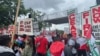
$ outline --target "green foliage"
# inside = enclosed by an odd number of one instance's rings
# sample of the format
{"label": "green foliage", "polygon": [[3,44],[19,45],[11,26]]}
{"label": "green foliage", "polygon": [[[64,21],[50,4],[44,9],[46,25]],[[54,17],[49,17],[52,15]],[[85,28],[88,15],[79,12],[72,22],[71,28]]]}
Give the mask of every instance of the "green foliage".
{"label": "green foliage", "polygon": [[57,34],[63,34],[64,32],[65,31],[56,29]]}
{"label": "green foliage", "polygon": [[29,10],[34,21],[37,22],[38,22],[39,30],[40,32],[42,28],[45,27],[45,24],[42,19],[44,18],[42,17],[46,14],[45,13],[41,13],[41,12],[37,10],[38,11],[32,11],[34,10],[30,8]]}
{"label": "green foliage", "polygon": [[[0,0],[0,27],[7,26],[10,24],[14,23],[14,22],[15,18],[14,20],[16,12],[16,11],[18,0]],[[21,0],[21,4],[19,12],[19,16],[22,14],[26,15],[28,11],[29,10],[26,10],[24,6],[22,1]]]}
{"label": "green foliage", "polygon": [[42,22],[38,22],[39,27],[39,31],[41,31],[43,27],[43,26]]}

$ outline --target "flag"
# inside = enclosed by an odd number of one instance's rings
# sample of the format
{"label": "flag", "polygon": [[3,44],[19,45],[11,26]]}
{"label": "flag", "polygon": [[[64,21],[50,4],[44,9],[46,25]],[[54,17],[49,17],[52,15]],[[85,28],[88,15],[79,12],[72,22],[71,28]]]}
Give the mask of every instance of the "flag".
{"label": "flag", "polygon": [[91,52],[92,54],[92,56],[100,56],[98,48],[97,48],[95,36],[92,34],[91,27],[90,28],[88,31],[87,35],[90,34],[89,31],[91,31],[91,34],[89,41],[88,39],[88,44]]}
{"label": "flag", "polygon": [[98,48],[96,46],[96,41],[93,35],[91,33],[91,37],[88,41],[88,44],[91,52],[92,54],[92,56],[100,56]]}

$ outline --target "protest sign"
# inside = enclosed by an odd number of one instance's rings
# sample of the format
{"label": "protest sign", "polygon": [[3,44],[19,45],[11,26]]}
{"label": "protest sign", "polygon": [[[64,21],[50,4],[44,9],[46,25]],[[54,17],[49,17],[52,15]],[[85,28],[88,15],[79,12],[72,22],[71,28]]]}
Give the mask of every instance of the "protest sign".
{"label": "protest sign", "polygon": [[[91,37],[91,33],[92,31],[91,26],[91,22],[90,11],[86,11],[82,13],[82,36],[89,38]],[[88,32],[88,36],[87,34]]]}
{"label": "protest sign", "polygon": [[77,32],[76,21],[76,9],[74,10],[71,11],[71,10],[67,12],[68,14],[69,23],[70,27],[70,31],[74,38],[75,37],[77,36]]}
{"label": "protest sign", "polygon": [[93,7],[91,9],[92,23],[92,27],[93,33],[96,39],[96,40],[100,40],[100,5]]}
{"label": "protest sign", "polygon": [[21,20],[18,25],[18,34],[21,35],[25,34],[28,35],[33,35],[33,26],[32,19],[23,19],[25,20]]}

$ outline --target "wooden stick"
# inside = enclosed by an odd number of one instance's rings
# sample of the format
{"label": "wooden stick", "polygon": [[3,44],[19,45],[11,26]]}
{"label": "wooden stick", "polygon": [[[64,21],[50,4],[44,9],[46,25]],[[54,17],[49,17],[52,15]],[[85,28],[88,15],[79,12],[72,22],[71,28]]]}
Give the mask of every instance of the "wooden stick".
{"label": "wooden stick", "polygon": [[17,19],[19,12],[21,1],[22,0],[18,0],[18,3],[16,13],[14,25],[14,28],[11,41],[12,42],[11,49],[14,43],[14,36],[16,31],[15,27],[16,29]]}

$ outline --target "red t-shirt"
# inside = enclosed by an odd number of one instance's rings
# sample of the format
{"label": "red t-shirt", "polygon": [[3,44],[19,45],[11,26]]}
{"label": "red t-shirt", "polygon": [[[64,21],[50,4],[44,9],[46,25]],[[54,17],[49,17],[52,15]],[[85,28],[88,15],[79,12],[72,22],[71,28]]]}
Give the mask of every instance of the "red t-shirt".
{"label": "red t-shirt", "polygon": [[46,54],[48,42],[46,38],[44,36],[42,37],[37,37],[35,41],[36,45],[38,43],[40,43],[36,50],[37,50],[38,53]]}
{"label": "red t-shirt", "polygon": [[81,48],[78,49],[83,50],[88,50],[88,48],[87,44],[85,44],[79,47]]}
{"label": "red t-shirt", "polygon": [[52,43],[50,47],[50,53],[54,56],[61,56],[62,52],[64,49],[64,43],[59,41],[56,41]]}

